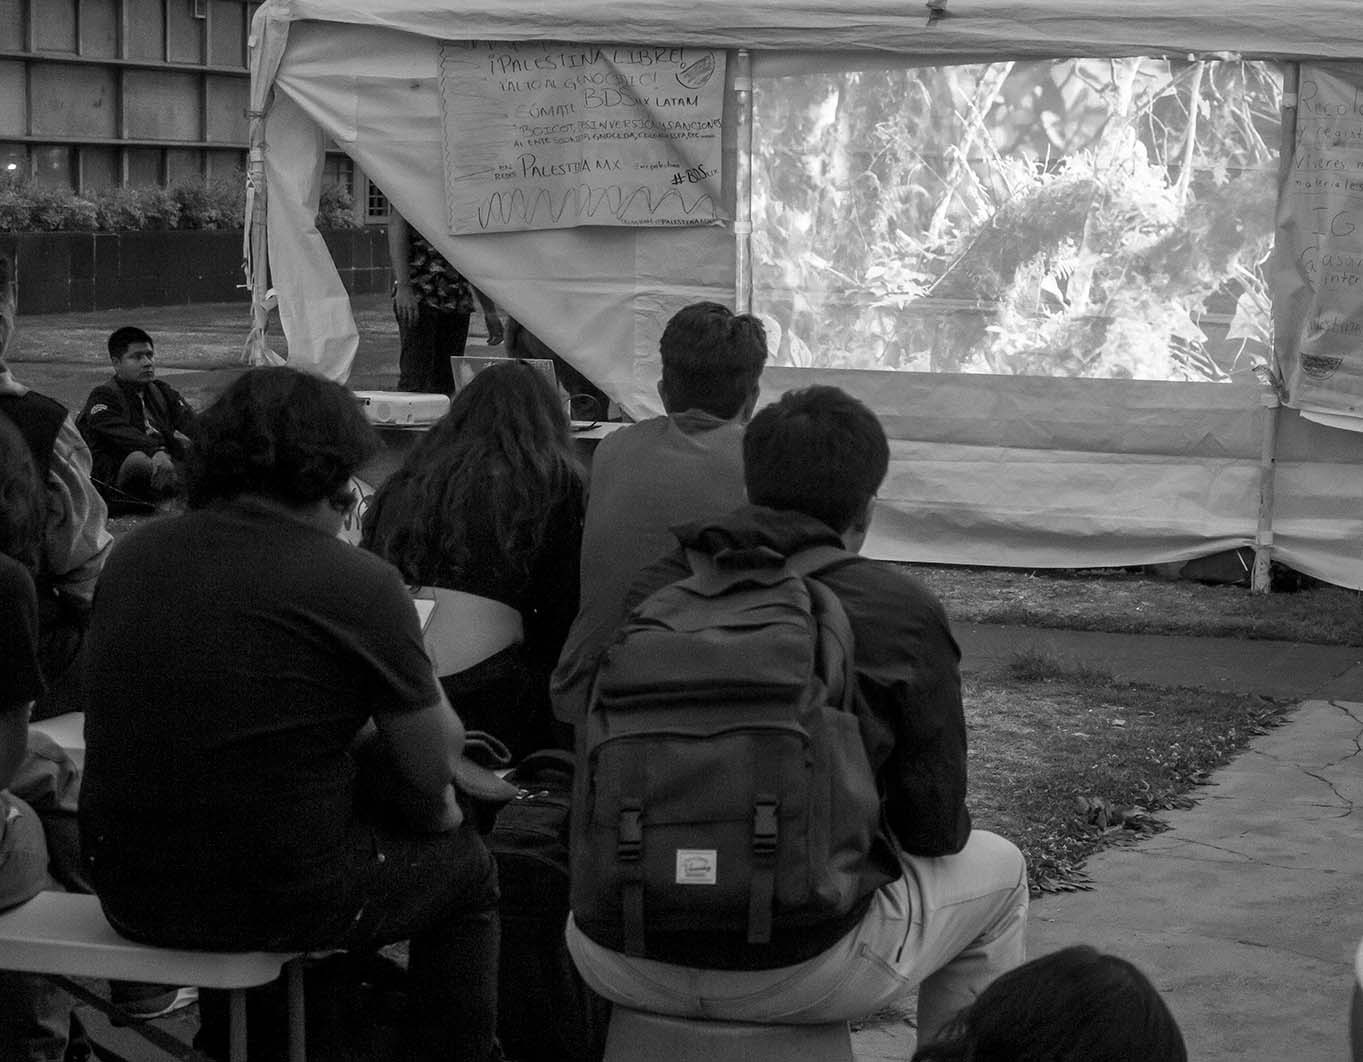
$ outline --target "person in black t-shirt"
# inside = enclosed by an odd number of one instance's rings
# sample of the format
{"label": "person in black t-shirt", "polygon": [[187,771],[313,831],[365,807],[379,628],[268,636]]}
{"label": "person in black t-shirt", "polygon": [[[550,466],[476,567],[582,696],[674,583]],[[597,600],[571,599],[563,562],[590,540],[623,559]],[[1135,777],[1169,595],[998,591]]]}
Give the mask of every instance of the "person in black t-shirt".
{"label": "person in black t-shirt", "polygon": [[[453,785],[465,731],[434,678],[410,595],[391,565],[336,538],[353,499],[349,476],[375,447],[373,432],[344,387],[288,368],[246,372],[203,415],[187,469],[189,512],[144,524],[118,545],[97,591],[90,633],[86,776],[80,810],[85,861],[111,924],[129,938],[172,947],[289,951],[373,947],[410,937],[413,1058],[480,1060],[493,1052],[498,935],[496,870]],[[398,818],[361,786],[357,750],[363,747],[381,789],[412,791],[424,801],[420,822]],[[215,1000],[205,993],[202,1044],[212,1051],[221,1032]]]}

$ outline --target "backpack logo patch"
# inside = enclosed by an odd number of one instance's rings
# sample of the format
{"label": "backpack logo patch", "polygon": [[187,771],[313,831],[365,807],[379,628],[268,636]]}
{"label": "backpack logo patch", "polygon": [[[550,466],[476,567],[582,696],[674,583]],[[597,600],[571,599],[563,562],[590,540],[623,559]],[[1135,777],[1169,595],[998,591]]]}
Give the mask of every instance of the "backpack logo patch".
{"label": "backpack logo patch", "polygon": [[679,885],[715,885],[717,881],[717,851],[713,849],[704,850],[698,849],[676,849],[675,882]]}

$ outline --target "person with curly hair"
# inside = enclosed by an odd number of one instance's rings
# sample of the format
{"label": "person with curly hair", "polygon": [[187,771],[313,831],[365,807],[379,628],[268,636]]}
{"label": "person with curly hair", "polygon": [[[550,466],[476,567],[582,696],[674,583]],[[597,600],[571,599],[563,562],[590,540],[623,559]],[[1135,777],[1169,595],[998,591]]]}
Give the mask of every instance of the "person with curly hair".
{"label": "person with curly hair", "polygon": [[[336,537],[355,499],[349,479],[378,445],[352,394],[340,385],[289,368],[261,368],[242,374],[205,413],[187,465],[189,512],[148,522],[122,540],[102,575],[90,628],[86,771],[79,816],[84,861],[110,923],[124,936],[155,945],[216,950],[301,951],[367,949],[410,938],[411,1058],[480,1061],[494,1055],[498,934],[496,867],[452,784],[461,770],[465,730],[436,682],[410,595],[391,566]],[[199,1045],[220,1058],[226,1006],[205,991]],[[414,791],[434,813],[408,821],[383,802],[384,788]]]}
{"label": "person with curly hair", "polygon": [[487,731],[505,743],[516,761],[535,749],[556,744],[549,707],[548,681],[578,605],[579,557],[584,506],[583,472],[572,447],[568,421],[557,397],[535,368],[510,358],[477,374],[456,396],[448,413],[411,449],[399,470],[381,485],[365,514],[361,545],[393,563],[409,583],[444,590],[436,608],[459,643],[445,645],[437,654],[437,669],[446,692],[470,730]]}
{"label": "person with curly hair", "polygon": [[1078,944],[1034,959],[998,977],[932,1041],[918,1048],[911,1062],[1187,1062],[1187,1052],[1178,1024],[1152,982],[1129,961]]}

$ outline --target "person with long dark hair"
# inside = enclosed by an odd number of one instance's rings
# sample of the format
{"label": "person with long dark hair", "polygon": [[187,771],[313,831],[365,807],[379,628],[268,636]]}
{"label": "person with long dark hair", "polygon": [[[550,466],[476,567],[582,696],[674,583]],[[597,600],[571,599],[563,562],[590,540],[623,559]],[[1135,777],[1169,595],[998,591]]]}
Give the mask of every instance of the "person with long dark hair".
{"label": "person with long dark hair", "polygon": [[916,1050],[912,1062],[1186,1062],[1187,1054],[1180,1028],[1155,986],[1131,962],[1084,945],[1076,945],[1036,958],[998,977],[932,1041]]}
{"label": "person with long dark hair", "polygon": [[582,470],[572,448],[568,421],[555,393],[533,367],[510,358],[477,374],[456,396],[448,413],[423,436],[399,468],[377,491],[364,518],[361,545],[393,563],[409,583],[443,590],[433,622],[442,621],[451,638],[435,638],[437,674],[468,729],[489,732],[506,744],[514,758],[555,743],[548,703],[548,679],[577,608],[584,484]]}

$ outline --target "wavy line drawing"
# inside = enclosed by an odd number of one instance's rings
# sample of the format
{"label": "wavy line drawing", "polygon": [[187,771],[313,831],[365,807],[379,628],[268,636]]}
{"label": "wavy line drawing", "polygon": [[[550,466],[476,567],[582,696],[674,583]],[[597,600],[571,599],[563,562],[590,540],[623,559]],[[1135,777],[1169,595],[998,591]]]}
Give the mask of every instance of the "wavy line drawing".
{"label": "wavy line drawing", "polygon": [[551,224],[558,225],[565,215],[590,219],[603,212],[620,221],[643,198],[642,210],[650,218],[657,217],[666,207],[690,219],[708,205],[708,213],[696,220],[710,221],[719,219],[712,194],[703,192],[689,208],[679,190],[668,188],[655,203],[652,188],[641,186],[628,193],[618,185],[600,188],[584,184],[573,188],[555,191],[541,188],[528,195],[525,189],[515,188],[508,193],[492,192],[477,212],[477,225],[485,231],[492,226],[514,226],[534,228],[542,210]]}

